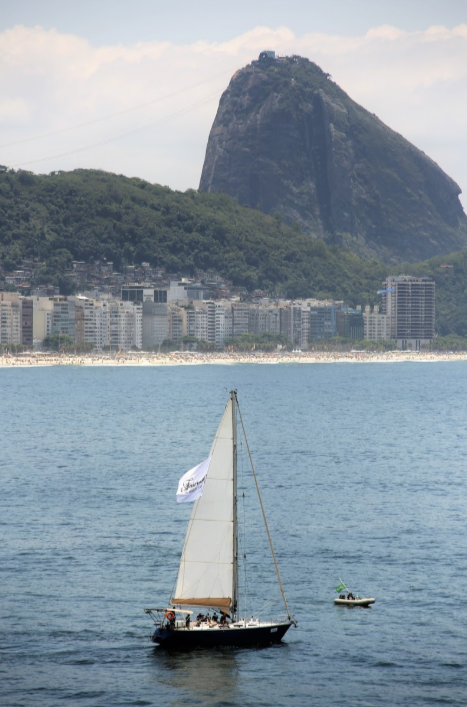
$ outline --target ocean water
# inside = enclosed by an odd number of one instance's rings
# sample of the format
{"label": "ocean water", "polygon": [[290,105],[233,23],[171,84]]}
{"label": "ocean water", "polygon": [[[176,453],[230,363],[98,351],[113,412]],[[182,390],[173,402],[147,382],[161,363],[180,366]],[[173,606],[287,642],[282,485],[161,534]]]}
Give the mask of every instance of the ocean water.
{"label": "ocean water", "polygon": [[[66,367],[0,370],[0,705],[20,707],[168,705],[253,706],[314,705],[391,706],[464,705],[467,701],[467,363],[447,363],[238,365],[186,367]],[[152,626],[142,608],[166,604],[175,580],[190,507],[174,502],[178,478],[206,456],[232,386],[238,394],[289,605],[300,626],[290,629],[282,644],[268,648],[167,654],[147,642]],[[263,617],[283,613],[274,570],[251,482],[243,444],[239,462],[239,482],[245,493],[245,521],[241,510],[242,546],[249,562],[246,577],[242,567],[243,609],[249,613],[263,607]],[[354,592],[377,599],[369,610],[334,607],[333,600],[340,576]]]}

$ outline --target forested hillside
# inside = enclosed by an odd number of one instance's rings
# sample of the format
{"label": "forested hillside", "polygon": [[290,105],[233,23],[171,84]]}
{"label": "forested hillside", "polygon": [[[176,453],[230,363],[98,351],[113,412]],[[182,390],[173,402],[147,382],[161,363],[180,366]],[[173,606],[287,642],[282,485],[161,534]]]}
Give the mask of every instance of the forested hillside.
{"label": "forested hillside", "polygon": [[[139,264],[144,260],[173,272],[189,274],[196,269],[213,269],[228,279],[251,290],[259,288],[291,298],[309,296],[344,300],[350,305],[379,303],[377,292],[387,274],[412,274],[433,276],[437,285],[437,325],[440,333],[467,334],[467,253],[463,252],[417,264],[404,265],[391,268],[376,261],[361,259],[348,251],[303,234],[298,226],[286,226],[279,215],[268,216],[254,209],[240,206],[234,199],[224,194],[207,194],[191,190],[181,193],[137,179],[91,170],[77,170],[73,172],[37,176],[25,171],[0,173],[0,261],[6,271],[15,269],[24,257],[36,258],[44,263],[42,280],[58,283],[73,259],[88,261],[105,257],[118,269],[123,264]],[[451,269],[441,269],[440,264],[453,264]]]}
{"label": "forested hillside", "polygon": [[24,172],[0,174],[0,211],[1,219],[0,256],[9,270],[24,257],[34,257],[46,262],[49,277],[55,277],[72,259],[87,260],[107,257],[116,267],[145,261],[173,272],[189,274],[197,268],[214,269],[237,285],[285,293],[290,297],[313,295],[323,297],[332,295],[350,301],[373,297],[387,268],[370,261],[365,262],[348,253],[303,235],[300,229],[284,225],[280,217],[267,216],[253,209],[239,206],[235,199],[223,194],[206,194],[191,190],[181,193],[140,180],[92,170],[77,170],[73,172],[39,176]]}

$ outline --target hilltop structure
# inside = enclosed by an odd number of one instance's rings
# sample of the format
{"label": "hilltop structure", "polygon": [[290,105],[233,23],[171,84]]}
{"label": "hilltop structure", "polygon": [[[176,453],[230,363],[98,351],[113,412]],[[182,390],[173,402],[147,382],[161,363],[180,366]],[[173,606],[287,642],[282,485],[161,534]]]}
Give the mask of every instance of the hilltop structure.
{"label": "hilltop structure", "polygon": [[287,223],[298,223],[304,232],[333,244],[347,247],[362,257],[374,257],[384,262],[416,261],[459,250],[467,247],[467,219],[459,200],[460,188],[434,161],[355,102],[314,63],[298,56],[277,57],[272,50],[262,51],[258,59],[235,73],[221,98],[217,114],[210,133],[199,189],[209,192],[226,192],[243,204],[270,214],[278,212]]}

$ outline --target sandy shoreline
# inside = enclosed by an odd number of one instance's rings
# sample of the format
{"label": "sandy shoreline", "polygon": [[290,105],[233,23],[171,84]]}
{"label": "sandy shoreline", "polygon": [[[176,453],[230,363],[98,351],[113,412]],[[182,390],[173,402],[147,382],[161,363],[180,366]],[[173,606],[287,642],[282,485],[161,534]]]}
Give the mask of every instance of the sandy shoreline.
{"label": "sandy shoreline", "polygon": [[422,352],[393,351],[382,353],[352,352],[348,353],[330,352],[275,353],[210,353],[206,354],[186,353],[154,354],[145,353],[112,355],[52,355],[36,354],[12,356],[6,354],[0,357],[0,368],[42,366],[58,366],[63,365],[86,366],[161,366],[188,365],[226,365],[251,363],[268,364],[298,363],[302,364],[337,363],[379,363],[412,362],[467,361],[467,352],[448,352],[444,353]]}

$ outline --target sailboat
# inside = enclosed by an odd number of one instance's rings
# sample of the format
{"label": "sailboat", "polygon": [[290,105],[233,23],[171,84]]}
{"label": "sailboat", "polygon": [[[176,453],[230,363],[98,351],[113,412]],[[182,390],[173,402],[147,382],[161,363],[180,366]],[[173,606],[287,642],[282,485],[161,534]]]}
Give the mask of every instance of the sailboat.
{"label": "sailboat", "polygon": [[[188,473],[191,479],[182,486],[181,493],[196,494],[197,498],[190,517],[175,587],[168,605],[164,608],[148,608],[144,610],[152,619],[156,627],[149,640],[163,648],[177,650],[199,647],[242,646],[266,645],[280,642],[289,628],[296,623],[289,611],[275,556],[237,398],[237,392],[233,390],[230,395],[208,458]],[[237,412],[240,420],[278,579],[286,613],[283,619],[262,622],[258,617],[239,616],[237,489]]]}

